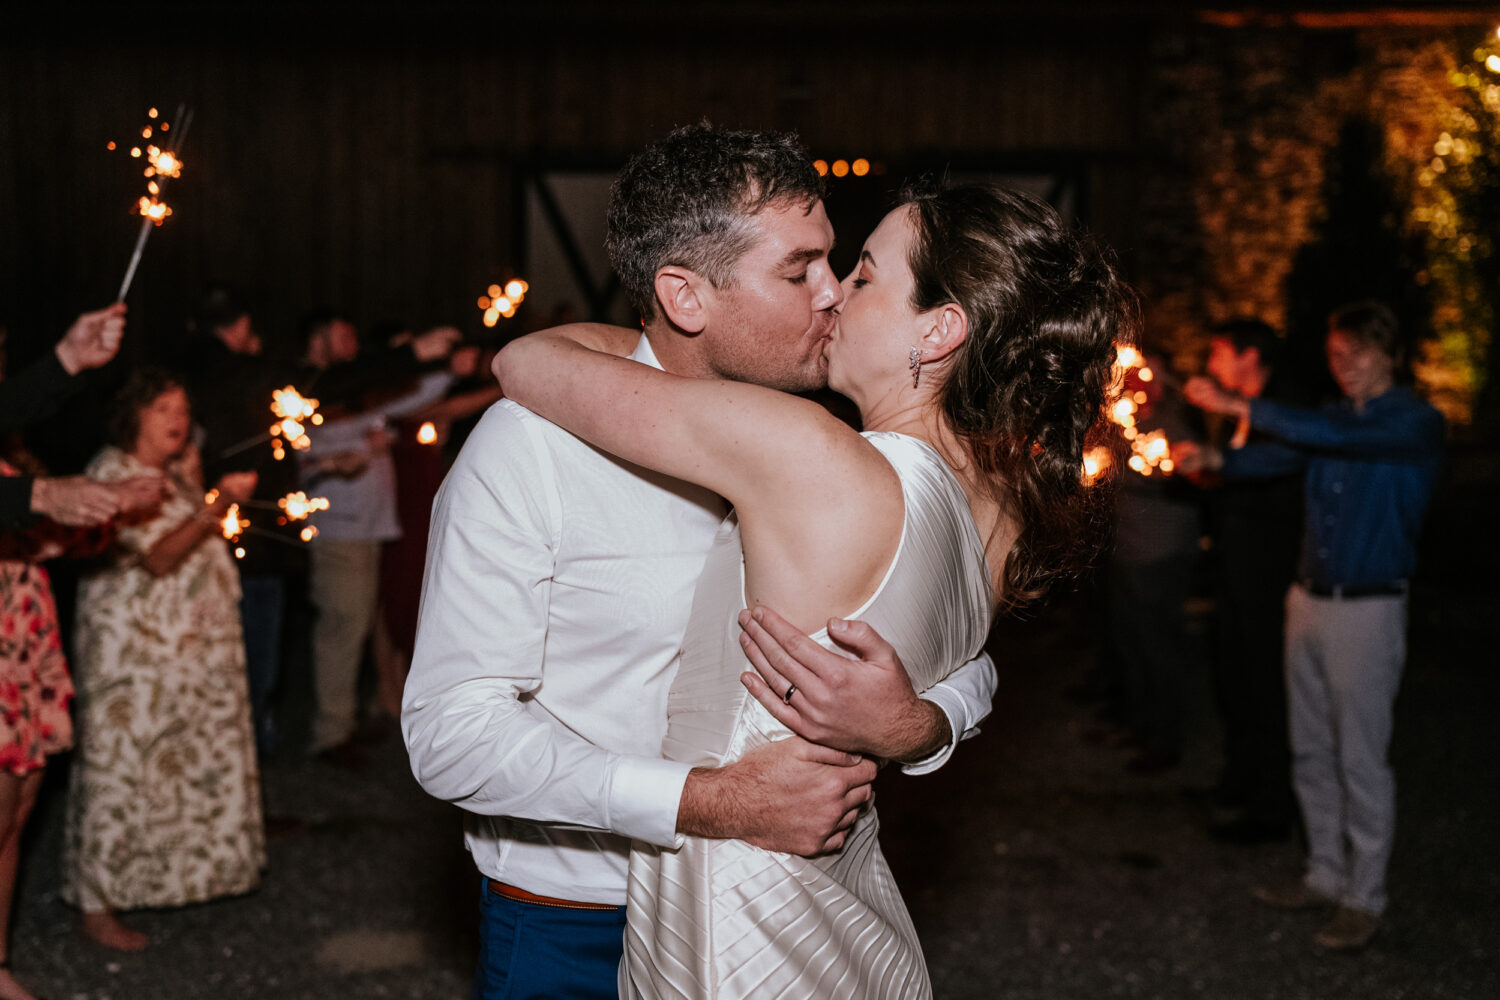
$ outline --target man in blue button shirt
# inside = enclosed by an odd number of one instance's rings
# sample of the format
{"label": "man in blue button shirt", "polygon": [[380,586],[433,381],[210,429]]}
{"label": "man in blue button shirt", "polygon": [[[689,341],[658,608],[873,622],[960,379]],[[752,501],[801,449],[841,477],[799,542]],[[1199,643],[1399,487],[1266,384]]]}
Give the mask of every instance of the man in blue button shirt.
{"label": "man in blue button shirt", "polygon": [[1276,907],[1298,909],[1338,904],[1332,919],[1314,935],[1319,947],[1358,951],[1374,936],[1386,904],[1385,877],[1395,829],[1395,782],[1387,760],[1394,701],[1404,663],[1408,582],[1414,569],[1418,536],[1439,467],[1443,435],[1442,415],[1395,380],[1403,357],[1396,318],[1385,305],[1365,301],[1338,309],[1330,318],[1326,347],[1329,367],[1345,398],[1319,410],[1238,397],[1201,378],[1189,381],[1186,397],[1205,409],[1234,416],[1281,442],[1284,447],[1228,452],[1221,457],[1225,476],[1264,475],[1276,468],[1305,468],[1305,519],[1298,580],[1288,592],[1285,642],[1293,779],[1310,847],[1305,876],[1286,884],[1256,887],[1255,897]]}

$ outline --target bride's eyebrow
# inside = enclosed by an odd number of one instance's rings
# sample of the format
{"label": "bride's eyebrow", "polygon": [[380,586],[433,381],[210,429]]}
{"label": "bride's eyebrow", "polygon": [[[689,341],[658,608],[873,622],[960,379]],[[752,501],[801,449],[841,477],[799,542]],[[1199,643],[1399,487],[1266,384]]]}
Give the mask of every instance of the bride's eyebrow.
{"label": "bride's eyebrow", "polygon": [[867,249],[862,249],[860,256],[860,262],[867,262],[873,267],[879,267],[871,252]]}

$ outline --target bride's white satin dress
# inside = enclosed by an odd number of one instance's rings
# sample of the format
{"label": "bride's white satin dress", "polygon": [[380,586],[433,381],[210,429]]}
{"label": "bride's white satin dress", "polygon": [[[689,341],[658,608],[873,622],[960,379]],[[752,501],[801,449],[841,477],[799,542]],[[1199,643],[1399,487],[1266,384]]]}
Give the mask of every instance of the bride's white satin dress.
{"label": "bride's white satin dress", "polygon": [[[877,841],[878,820],[873,808],[859,818],[840,853],[812,859],[771,852],[736,841],[690,838],[676,851],[637,844],[630,855],[626,948],[619,979],[622,998],[780,998],[810,1000],[931,997],[931,988],[919,941]],[[900,547],[879,589],[853,617],[865,620],[896,648],[919,693],[979,652],[990,625],[992,608],[990,572],[965,494],[947,466],[930,445],[900,434],[865,434],[899,473],[906,507]],[[664,757],[697,765],[719,765],[789,733],[742,686],[738,677],[748,666],[738,643],[737,613],[743,606],[743,560],[737,524],[731,514],[718,532],[696,591],[679,673],[670,690]],[[836,650],[823,631],[812,638]]]}

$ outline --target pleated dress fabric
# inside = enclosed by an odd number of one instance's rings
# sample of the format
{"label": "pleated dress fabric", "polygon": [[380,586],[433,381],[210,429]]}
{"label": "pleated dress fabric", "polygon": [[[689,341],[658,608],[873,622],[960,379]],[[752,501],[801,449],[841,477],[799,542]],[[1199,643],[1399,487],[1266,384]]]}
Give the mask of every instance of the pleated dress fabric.
{"label": "pleated dress fabric", "polygon": [[[630,857],[626,951],[620,974],[621,997],[820,1000],[931,997],[930,981],[915,930],[878,843],[877,813],[871,808],[859,818],[840,853],[813,859],[767,851],[736,841],[690,838],[675,851],[637,843]],[[891,433],[865,434],[899,473],[906,507],[901,544],[879,589],[853,617],[867,621],[897,649],[917,691],[924,691],[979,652],[990,626],[993,600],[984,549],[963,490],[936,451],[918,439]],[[789,733],[744,689],[738,677],[748,666],[738,643],[737,612],[744,606],[743,555],[733,514],[719,529],[698,586],[684,644],[681,670],[670,691],[664,757],[697,765],[720,765]],[[837,652],[824,631],[812,638]]]}

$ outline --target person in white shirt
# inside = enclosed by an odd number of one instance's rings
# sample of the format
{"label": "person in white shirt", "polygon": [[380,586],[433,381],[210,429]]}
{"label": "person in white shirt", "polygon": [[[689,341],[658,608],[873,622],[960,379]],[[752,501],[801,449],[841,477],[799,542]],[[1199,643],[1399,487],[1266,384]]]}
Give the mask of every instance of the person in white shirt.
{"label": "person in white shirt", "polygon": [[[622,944],[630,840],[672,848],[686,835],[743,840],[760,847],[807,856],[836,850],[868,799],[876,767],[864,752],[911,763],[916,772],[937,767],[986,714],[996,679],[988,657],[975,660],[918,700],[902,670],[853,670],[837,697],[850,708],[846,723],[819,726],[823,746],[792,736],[716,769],[662,760],[667,691],[676,672],[696,582],[727,506],[710,491],[615,460],[508,400],[489,410],[463,448],[435,503],[416,645],[401,719],[414,773],[427,792],[466,809],[466,840],[482,879],[482,942],[475,996],[613,997]],[[793,137],[695,127],[677,131],[627,166],[625,176],[672,162],[684,189],[663,193],[652,216],[657,260],[642,266],[641,245],[622,246],[625,205],[611,199],[610,252],[646,325],[633,359],[678,374],[749,381],[785,389],[812,389],[827,379],[822,350],[843,294],[827,265],[831,231],[789,252],[775,295],[706,317],[701,329],[682,329],[655,302],[689,269],[724,287],[737,282],[736,265],[761,237],[755,224],[768,207],[796,204],[822,218],[822,181]],[[873,643],[853,650],[876,655]]]}

